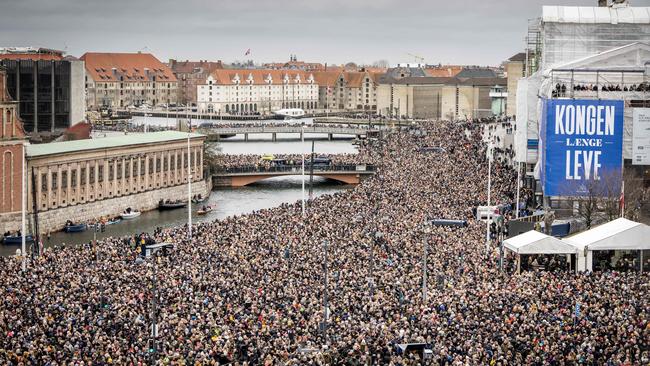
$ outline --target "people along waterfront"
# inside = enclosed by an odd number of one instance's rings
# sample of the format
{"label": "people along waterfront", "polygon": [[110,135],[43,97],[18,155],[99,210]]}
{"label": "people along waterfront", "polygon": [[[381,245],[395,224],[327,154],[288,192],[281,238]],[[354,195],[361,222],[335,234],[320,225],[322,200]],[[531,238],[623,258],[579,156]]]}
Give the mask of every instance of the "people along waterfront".
{"label": "people along waterfront", "polygon": [[[112,238],[93,246],[51,249],[29,264],[27,273],[21,273],[18,258],[2,258],[0,268],[4,283],[0,291],[0,364],[141,364],[336,365],[475,365],[648,364],[649,306],[648,274],[609,272],[578,274],[563,271],[503,273],[497,267],[498,249],[495,240],[485,249],[485,225],[472,217],[471,208],[486,201],[485,180],[488,168],[482,125],[451,122],[421,123],[418,133],[403,130],[368,146],[367,153],[380,159],[378,174],[351,190],[311,200],[305,217],[297,203],[193,226],[191,242],[185,226],[161,229],[139,238]],[[492,164],[492,202],[512,202],[516,174],[504,162],[513,152],[503,149]],[[166,256],[136,260],[143,237],[150,241],[174,243],[174,249]],[[423,226],[430,218],[466,219],[468,227]],[[417,354],[399,351],[404,344],[426,345],[431,357],[422,361]],[[427,271],[423,297],[423,262]],[[434,152],[422,148],[428,146],[443,148]],[[152,319],[158,324],[152,337]]]}

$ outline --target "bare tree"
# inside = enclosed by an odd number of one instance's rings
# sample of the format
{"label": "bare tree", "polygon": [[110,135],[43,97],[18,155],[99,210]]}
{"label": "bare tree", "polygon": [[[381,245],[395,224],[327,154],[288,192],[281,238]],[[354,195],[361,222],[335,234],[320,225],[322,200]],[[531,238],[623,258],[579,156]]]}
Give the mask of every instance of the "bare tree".
{"label": "bare tree", "polygon": [[620,204],[622,173],[616,169],[611,171],[604,171],[599,175],[598,179],[592,179],[577,181],[568,184],[561,189],[562,195],[566,197],[572,202],[575,213],[584,220],[587,228],[591,228],[595,220],[600,217],[604,216],[610,221],[620,216],[621,212]]}
{"label": "bare tree", "polygon": [[624,189],[624,217],[636,221],[640,220],[641,209],[642,205],[646,198],[647,190],[646,190],[642,173],[634,169],[626,169],[623,175]]}
{"label": "bare tree", "polygon": [[382,68],[389,68],[390,66],[389,61],[385,59],[381,59],[376,61],[372,64],[373,67]]}
{"label": "bare tree", "polygon": [[207,143],[207,141],[204,145],[204,170],[211,174],[215,172],[220,168],[222,161],[222,148],[217,142]]}
{"label": "bare tree", "polygon": [[622,182],[625,182],[625,195],[624,199],[625,205],[624,216],[634,220],[638,219],[643,201],[646,193],[642,177],[633,169],[626,169],[623,173],[619,170],[603,171],[597,179],[584,180],[566,185],[562,191],[567,198],[572,202],[575,212],[585,221],[586,227],[590,229],[596,218],[604,216],[609,222],[621,216],[621,206]]}
{"label": "bare tree", "polygon": [[600,188],[602,196],[601,203],[601,209],[607,217],[607,221],[611,221],[621,216],[621,189],[622,173],[618,171],[615,172],[606,172],[601,176],[600,183]]}

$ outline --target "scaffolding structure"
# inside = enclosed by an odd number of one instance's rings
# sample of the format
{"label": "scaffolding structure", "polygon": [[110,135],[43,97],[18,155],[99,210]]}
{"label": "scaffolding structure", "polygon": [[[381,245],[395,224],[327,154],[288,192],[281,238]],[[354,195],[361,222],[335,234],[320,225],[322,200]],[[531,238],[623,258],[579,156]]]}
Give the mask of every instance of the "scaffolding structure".
{"label": "scaffolding structure", "polygon": [[538,71],[541,57],[542,55],[541,28],[541,18],[528,19],[528,26],[527,35],[525,39],[526,45],[526,55],[524,77],[528,77]]}

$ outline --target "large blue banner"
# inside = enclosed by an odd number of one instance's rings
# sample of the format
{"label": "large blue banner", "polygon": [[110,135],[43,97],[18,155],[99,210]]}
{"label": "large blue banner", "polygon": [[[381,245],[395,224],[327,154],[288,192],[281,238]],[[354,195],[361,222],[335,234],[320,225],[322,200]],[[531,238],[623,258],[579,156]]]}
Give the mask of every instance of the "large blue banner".
{"label": "large blue banner", "polygon": [[[607,181],[609,192],[615,190],[615,185],[620,186],[620,179],[622,168],[622,154],[624,111],[624,102],[617,100],[585,100],[551,99],[544,102],[542,113],[542,125],[540,130],[542,161],[541,178],[545,196],[581,196],[594,194],[593,187]],[[596,195],[606,194],[601,192]]]}

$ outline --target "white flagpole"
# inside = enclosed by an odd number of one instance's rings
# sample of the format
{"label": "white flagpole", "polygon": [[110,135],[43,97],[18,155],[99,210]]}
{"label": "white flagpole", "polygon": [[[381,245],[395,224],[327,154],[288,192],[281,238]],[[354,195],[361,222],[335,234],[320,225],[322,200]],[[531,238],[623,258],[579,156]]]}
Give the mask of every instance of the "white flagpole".
{"label": "white flagpole", "polygon": [[489,250],[490,236],[491,210],[491,143],[490,143],[487,150],[488,156],[487,155],[488,163],[488,175],[487,198],[487,210],[488,208],[486,227],[486,252],[490,251]]}
{"label": "white flagpole", "polygon": [[520,199],[521,181],[521,163],[517,161],[517,182],[516,203],[516,209],[515,207],[516,213],[516,217],[518,220],[519,216],[519,203]]}
{"label": "white flagpole", "polygon": [[188,166],[187,170],[188,178],[188,237],[191,242],[192,236],[192,191],[191,186],[192,182],[191,169],[190,146],[191,126],[191,118],[188,125],[187,148],[187,158]]}
{"label": "white flagpole", "polygon": [[301,139],[302,161],[302,214],[304,218],[305,212],[305,161],[304,140],[304,121],[302,126],[301,133]]}
{"label": "white flagpole", "polygon": [[25,184],[26,183],[25,174],[26,176],[25,158],[25,143],[23,143],[22,150],[22,157],[21,180],[21,208],[22,214],[21,221],[21,253],[23,257],[22,262],[22,270],[25,271],[26,269],[26,262],[27,258],[26,249],[26,194],[27,196]]}

